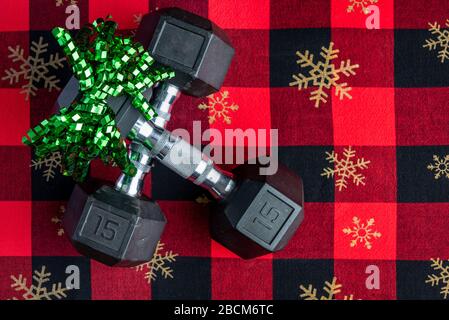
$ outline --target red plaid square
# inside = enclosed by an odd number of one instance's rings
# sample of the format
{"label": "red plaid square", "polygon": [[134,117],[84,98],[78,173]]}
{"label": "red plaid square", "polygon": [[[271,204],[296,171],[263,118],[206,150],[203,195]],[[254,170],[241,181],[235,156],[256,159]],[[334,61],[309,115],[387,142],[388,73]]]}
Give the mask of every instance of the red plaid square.
{"label": "red plaid square", "polygon": [[214,240],[212,240],[211,245],[211,257],[218,258],[229,258],[240,259],[238,256],[223,246],[219,243]]}
{"label": "red plaid square", "polygon": [[149,4],[148,0],[129,0],[125,1],[119,0],[97,0],[93,1],[89,1],[89,21],[91,22],[98,18],[105,18],[108,14],[112,15],[114,21],[118,23],[120,29],[135,29],[138,25],[135,15],[144,14],[148,12],[149,8]]}
{"label": "red plaid square", "polygon": [[294,259],[298,258],[303,259],[329,259],[333,258],[333,243],[334,221],[333,213],[334,211],[334,203],[318,203],[306,202],[304,210],[305,218],[296,233],[284,249],[274,254],[274,258],[279,259]]}
{"label": "red plaid square", "polygon": [[[63,5],[55,5],[59,1],[53,0],[30,0],[30,30],[50,30],[58,26],[63,27],[65,26],[66,20],[72,13],[72,11],[67,11],[71,13],[66,13],[67,7],[71,5],[71,1],[65,0],[60,1]],[[88,20],[88,5],[89,1],[83,0],[78,0],[77,5],[79,9],[80,19],[80,23],[81,27],[84,23],[93,22]]]}
{"label": "red plaid square", "polygon": [[389,260],[394,260],[396,257],[396,203],[335,203],[334,240],[334,259]]}
{"label": "red plaid square", "polygon": [[[20,81],[17,83],[14,82],[10,83],[9,79],[2,79],[7,75],[5,71],[11,68],[16,70],[20,70],[20,62],[13,62],[13,57],[9,58],[10,55],[12,55],[12,50],[15,51],[18,46],[24,50],[24,57],[28,56],[29,48],[29,32],[0,32],[0,41],[3,43],[0,47],[0,55],[3,59],[0,59],[0,87],[6,87],[19,88],[27,82],[19,78]],[[21,97],[25,100],[25,94]]]}
{"label": "red plaid square", "polygon": [[395,261],[370,260],[334,260],[334,274],[337,279],[337,283],[342,284],[341,293],[346,296],[353,295],[353,300],[384,300],[396,298],[396,265]]}
{"label": "red plaid square", "polygon": [[0,257],[0,300],[5,300],[12,299],[14,296],[18,299],[22,298],[23,292],[17,292],[11,287],[12,281],[11,276],[19,277],[20,273],[24,277],[29,281],[32,281],[32,257]]}
{"label": "red plaid square", "polygon": [[181,256],[200,257],[208,257],[210,254],[210,239],[209,230],[208,207],[191,201],[157,201],[166,217],[168,222],[165,228],[161,241],[166,244],[165,248],[174,252]]}
{"label": "red plaid square", "polygon": [[[380,29],[392,29],[394,26],[394,0],[386,0],[376,1],[372,0],[364,1],[353,1],[331,0],[331,6],[332,10],[331,14],[332,18],[332,28],[358,28],[365,29],[367,20],[370,22],[374,16],[372,15],[379,15]],[[369,8],[371,5],[375,6],[379,10]]]}
{"label": "red plaid square", "polygon": [[193,131],[193,125],[194,121],[200,121],[202,131],[206,130],[209,126],[208,119],[208,113],[198,108],[198,105],[204,102],[207,104],[207,97],[199,98],[190,96],[182,94],[179,99],[175,104],[173,108],[171,118],[168,124],[167,129],[173,132],[176,129],[180,129],[187,130],[192,137]]}
{"label": "red plaid square", "polygon": [[114,268],[106,266],[91,259],[90,269],[91,283],[91,296],[92,300],[147,300],[151,298],[151,289],[147,279],[145,279],[145,271],[139,271],[135,268]]}
{"label": "red plaid square", "polygon": [[2,222],[0,225],[0,256],[31,256],[31,202],[25,201],[0,201],[0,214],[2,217]]}
{"label": "red plaid square", "polygon": [[2,9],[0,11],[0,32],[7,31],[28,31],[30,27],[29,24],[29,12],[30,14],[29,5],[29,0],[17,0],[13,1],[3,1],[2,5]]}
{"label": "red plaid square", "polygon": [[425,1],[419,0],[394,0],[395,14],[395,29],[427,29],[428,26],[428,22],[433,22],[437,21],[440,23],[444,23],[448,17],[448,4],[447,0],[429,0]]}
{"label": "red plaid square", "polygon": [[330,12],[331,8],[330,4],[330,0],[287,0],[277,1],[271,1],[270,14],[270,20],[271,28],[275,29],[288,28],[323,28],[330,27]]}
{"label": "red plaid square", "polygon": [[4,187],[0,189],[0,200],[31,200],[31,182],[30,165],[31,163],[30,150],[27,146],[17,147],[4,147],[0,147],[0,175],[2,178],[2,184]]}
{"label": "red plaid square", "polygon": [[212,274],[212,299],[221,300],[226,299],[239,300],[258,299],[262,300],[267,299],[272,299],[272,262],[268,260],[217,259],[212,259],[212,264],[211,268]]}
{"label": "red plaid square", "polygon": [[258,0],[257,3],[247,0],[209,0],[209,19],[222,28],[229,29],[269,29],[269,25],[270,0]]}
{"label": "red plaid square", "polygon": [[[31,97],[30,114],[30,126],[33,127],[37,125],[43,121],[59,111],[55,105],[55,102],[60,94],[60,90],[53,90],[49,93],[47,89],[38,88],[36,95]],[[58,84],[63,88],[63,81]]]}
{"label": "red plaid square", "polygon": [[269,47],[269,30],[226,30],[226,33],[230,39],[231,43],[235,49],[235,54],[232,61],[227,75],[225,79],[224,86],[232,87],[236,86],[247,87],[269,87],[270,81],[269,76],[270,72]]}
{"label": "red plaid square", "polygon": [[395,96],[397,131],[397,145],[446,145],[449,140],[449,132],[448,128],[449,120],[449,114],[447,113],[448,101],[448,88],[395,88]]}
{"label": "red plaid square", "polygon": [[2,125],[0,128],[0,145],[22,145],[21,140],[30,127],[30,114],[29,116],[30,102],[25,100],[22,94],[20,94],[20,89],[0,89],[0,117],[2,120]]}
{"label": "red plaid square", "polygon": [[[332,126],[332,110],[330,101],[318,109],[314,107],[314,102],[309,100],[310,89],[299,91],[295,88],[271,88],[271,110],[272,128],[279,129],[279,146],[288,146],[293,145],[297,146],[306,145],[330,145],[333,143]],[[335,99],[334,97],[329,97],[329,101]]]}
{"label": "red plaid square", "polygon": [[208,12],[208,0],[181,1],[177,0],[149,0],[150,10],[156,10],[164,8],[174,7],[178,7],[180,8],[201,16],[207,18]]}
{"label": "red plaid square", "polygon": [[427,260],[431,258],[449,259],[449,234],[447,231],[449,227],[448,213],[449,209],[449,203],[400,203],[398,206],[397,220],[400,227],[397,232],[397,258],[401,260]]}
{"label": "red plaid square", "polygon": [[74,248],[70,242],[62,227],[62,219],[66,206],[66,202],[56,201],[37,201],[33,203],[32,211],[32,226],[33,254],[37,256],[79,256],[79,254]]}
{"label": "red plaid square", "polygon": [[[343,82],[347,82],[350,87],[394,87],[394,30],[376,30],[354,29],[332,29],[332,40],[335,44],[335,49],[340,50],[339,54],[339,58],[342,62],[349,58],[352,64],[358,64],[359,68],[355,69],[356,75],[348,77],[342,76],[344,80]],[[364,46],[354,45],[354,41],[362,41]],[[338,61],[335,66],[340,66]]]}
{"label": "red plaid square", "polygon": [[393,146],[396,144],[395,125],[394,88],[363,88],[355,87],[350,92],[353,99],[345,99],[341,100],[336,97],[332,99],[333,124],[334,134],[334,141],[335,145]]}
{"label": "red plaid square", "polygon": [[[270,135],[269,131],[271,127],[270,112],[270,93],[269,88],[252,88],[230,87],[224,87],[212,97],[208,97],[208,102],[204,102],[210,106],[208,109],[211,128],[218,129],[222,134],[222,145],[229,146],[234,145],[238,147],[245,146],[262,146],[269,145],[270,139]],[[240,129],[244,131],[248,129],[252,129],[256,130],[261,129],[266,130],[265,137],[256,131],[253,136],[258,140],[254,141],[235,139],[233,143],[230,138],[226,139],[226,129]],[[240,135],[234,134],[235,138]],[[214,144],[219,145],[215,142]]]}

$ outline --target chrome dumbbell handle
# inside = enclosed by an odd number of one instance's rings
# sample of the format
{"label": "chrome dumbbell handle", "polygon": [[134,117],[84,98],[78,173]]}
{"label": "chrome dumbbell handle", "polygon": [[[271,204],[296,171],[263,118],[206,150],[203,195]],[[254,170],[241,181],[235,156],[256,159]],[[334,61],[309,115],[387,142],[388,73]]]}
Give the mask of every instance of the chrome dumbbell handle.
{"label": "chrome dumbbell handle", "polygon": [[131,196],[139,196],[143,188],[144,179],[147,173],[149,173],[151,170],[152,161],[153,157],[149,150],[144,146],[141,143],[133,141],[131,144],[129,151],[129,156],[131,160],[135,166],[137,170],[135,176],[129,176],[123,173],[122,172],[115,184],[115,189]]}
{"label": "chrome dumbbell handle", "polygon": [[191,145],[181,138],[172,134],[168,131],[162,128],[157,127],[154,123],[145,121],[142,116],[135,124],[131,130],[130,134],[134,141],[140,141],[143,145],[149,149],[151,154],[167,167],[181,176],[210,191],[213,196],[218,199],[223,199],[233,191],[236,185],[230,174],[219,169],[210,158],[205,155],[196,147]]}
{"label": "chrome dumbbell handle", "polygon": [[[152,155],[149,150],[142,145],[137,141],[133,141],[129,151],[129,157],[136,167],[137,171],[135,176],[129,176],[123,173],[119,177],[115,185],[115,189],[131,196],[140,196],[143,188],[143,182],[146,174],[150,172],[152,165]],[[180,95],[179,89],[175,86],[167,82],[162,82],[158,87],[154,89],[150,102],[158,116],[151,120],[156,127],[165,128],[170,118],[173,105]]]}
{"label": "chrome dumbbell handle", "polygon": [[179,88],[166,81],[161,83],[155,88],[153,92],[153,96],[150,102],[153,106],[158,116],[151,120],[155,125],[161,128],[166,128],[167,124],[171,117],[171,112],[174,104],[180,96],[180,92]]}

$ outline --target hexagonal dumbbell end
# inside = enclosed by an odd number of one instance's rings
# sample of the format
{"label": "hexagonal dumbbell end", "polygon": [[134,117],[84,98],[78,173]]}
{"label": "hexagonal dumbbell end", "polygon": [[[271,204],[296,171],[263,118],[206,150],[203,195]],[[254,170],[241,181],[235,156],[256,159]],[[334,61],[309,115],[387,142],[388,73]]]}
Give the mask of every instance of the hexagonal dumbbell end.
{"label": "hexagonal dumbbell end", "polygon": [[176,77],[168,81],[186,94],[198,97],[206,96],[219,90],[224,80],[235,51],[223,30],[209,20],[178,8],[164,8],[150,13],[144,16],[137,32],[135,39],[142,44],[156,61],[175,70]]}
{"label": "hexagonal dumbbell end", "polygon": [[74,246],[80,253],[110,266],[130,267],[138,265],[151,260],[158,242],[165,226],[166,220],[159,206],[154,202],[147,199],[131,197],[108,186],[103,186],[91,195],[84,188],[76,184],[63,218],[63,228]]}
{"label": "hexagonal dumbbell end", "polygon": [[259,174],[260,165],[243,164],[232,171],[238,184],[232,194],[217,204],[212,213],[210,224],[212,238],[240,256],[245,259],[249,259],[283,249],[295,232],[304,218],[303,201],[303,186],[301,178],[284,166],[280,165],[276,174],[269,176],[263,176]]}

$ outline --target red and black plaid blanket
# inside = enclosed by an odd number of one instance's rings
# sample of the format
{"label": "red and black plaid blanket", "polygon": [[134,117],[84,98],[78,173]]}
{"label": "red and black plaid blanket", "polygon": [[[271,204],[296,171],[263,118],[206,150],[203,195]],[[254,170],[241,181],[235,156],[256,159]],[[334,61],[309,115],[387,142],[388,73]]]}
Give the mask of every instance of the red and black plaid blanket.
{"label": "red and black plaid blanket", "polygon": [[[400,299],[449,299],[449,165],[449,3],[445,0],[129,0],[7,0],[0,3],[0,182],[0,299],[42,298],[85,299],[303,299],[307,298]],[[209,210],[206,192],[183,180],[161,165],[156,166],[146,181],[145,192],[159,203],[169,220],[158,251],[151,263],[132,269],[109,268],[77,254],[63,234],[60,220],[74,184],[72,179],[62,175],[58,153],[42,160],[35,159],[31,149],[21,144],[21,138],[27,130],[54,112],[54,102],[71,73],[50,30],[56,26],[64,27],[69,14],[66,10],[73,2],[78,6],[81,24],[111,14],[125,32],[132,33],[144,13],[164,7],[177,6],[210,19],[226,30],[237,52],[223,87],[215,96],[201,99],[182,96],[175,106],[169,129],[184,128],[192,131],[192,120],[202,121],[202,128],[279,129],[279,160],[303,177],[305,190],[305,220],[284,251],[252,260],[242,260],[211,240],[208,225]],[[120,171],[95,162],[90,169],[90,176],[114,181]],[[75,270],[80,276],[80,289],[65,290],[66,279]]]}

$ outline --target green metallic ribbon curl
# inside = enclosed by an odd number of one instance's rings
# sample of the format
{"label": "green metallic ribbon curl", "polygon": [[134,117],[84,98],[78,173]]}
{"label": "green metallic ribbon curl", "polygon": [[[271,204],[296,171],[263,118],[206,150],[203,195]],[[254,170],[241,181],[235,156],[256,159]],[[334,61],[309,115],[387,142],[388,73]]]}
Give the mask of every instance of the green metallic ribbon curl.
{"label": "green metallic ribbon curl", "polygon": [[35,147],[36,158],[42,158],[56,151],[62,152],[63,174],[72,176],[77,181],[83,181],[87,175],[90,162],[98,157],[106,164],[116,163],[126,175],[134,176],[137,170],[128,157],[128,148],[115,123],[115,114],[107,103],[107,98],[127,94],[131,99],[131,104],[149,121],[157,114],[141,93],[156,83],[174,77],[174,72],[167,68],[153,66],[154,60],[140,44],[127,37],[116,36],[117,23],[111,20],[98,19],[93,23],[85,26],[79,30],[77,36],[74,40],[69,32],[61,28],[55,28],[51,31],[64,52],[76,78],[79,82],[79,95],[72,104],[61,109],[59,113],[52,116],[27,132],[27,136],[22,138],[22,143]]}

